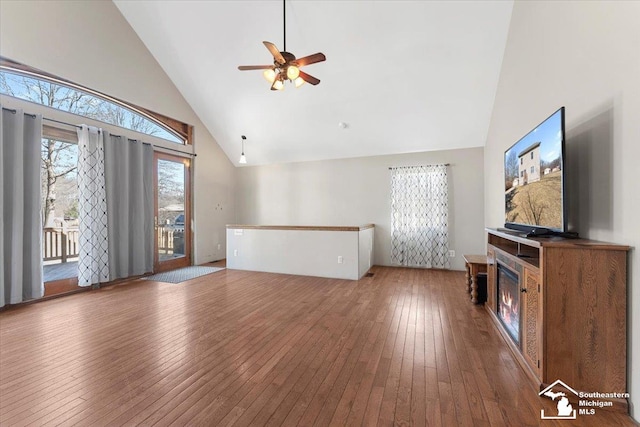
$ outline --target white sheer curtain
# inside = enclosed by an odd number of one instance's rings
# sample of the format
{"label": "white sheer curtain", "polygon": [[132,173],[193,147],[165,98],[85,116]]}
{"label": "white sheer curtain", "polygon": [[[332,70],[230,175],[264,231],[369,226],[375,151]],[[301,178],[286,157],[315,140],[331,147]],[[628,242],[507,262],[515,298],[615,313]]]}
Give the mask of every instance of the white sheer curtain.
{"label": "white sheer curtain", "polygon": [[448,186],[447,169],[445,165],[434,165],[432,166],[417,166],[393,168],[391,174],[391,261],[395,264],[407,266],[431,268],[450,268],[448,253]]}
{"label": "white sheer curtain", "polygon": [[0,120],[0,242],[0,307],[44,296],[44,286],[42,276],[42,235],[40,170],[41,160],[42,116],[25,115],[22,110],[12,110],[2,109]]}
{"label": "white sheer curtain", "polygon": [[109,249],[106,193],[105,189],[104,136],[102,130],[84,125],[78,131],[78,179],[79,201],[79,246],[78,269],[78,286],[88,286],[109,281]]}
{"label": "white sheer curtain", "polygon": [[138,275],[153,271],[154,251],[154,221],[153,149],[150,145],[144,144],[140,141],[130,140],[125,137],[111,135],[105,131],[105,171],[108,221],[110,280]]}

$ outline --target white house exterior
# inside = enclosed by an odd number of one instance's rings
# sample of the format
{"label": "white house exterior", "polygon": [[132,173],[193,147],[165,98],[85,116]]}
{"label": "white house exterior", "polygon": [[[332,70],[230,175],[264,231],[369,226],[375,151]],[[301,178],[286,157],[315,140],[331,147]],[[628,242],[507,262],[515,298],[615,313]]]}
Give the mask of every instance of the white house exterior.
{"label": "white house exterior", "polygon": [[519,174],[519,181],[520,185],[525,185],[534,182],[539,181],[541,177],[540,165],[540,142],[536,142],[518,154]]}

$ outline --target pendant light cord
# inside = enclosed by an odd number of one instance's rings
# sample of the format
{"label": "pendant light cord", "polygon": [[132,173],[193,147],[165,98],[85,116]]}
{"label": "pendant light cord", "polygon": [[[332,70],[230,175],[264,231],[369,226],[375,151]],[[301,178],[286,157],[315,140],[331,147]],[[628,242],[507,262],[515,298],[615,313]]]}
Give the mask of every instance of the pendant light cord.
{"label": "pendant light cord", "polygon": [[284,45],[284,49],[285,53],[287,51],[286,46],[286,0],[283,0],[283,33]]}

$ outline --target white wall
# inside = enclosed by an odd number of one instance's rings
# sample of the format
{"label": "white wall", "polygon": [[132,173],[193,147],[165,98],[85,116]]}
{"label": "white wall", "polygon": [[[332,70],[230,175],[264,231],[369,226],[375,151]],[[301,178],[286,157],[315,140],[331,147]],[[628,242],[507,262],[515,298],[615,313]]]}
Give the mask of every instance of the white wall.
{"label": "white wall", "polygon": [[450,248],[456,250],[456,257],[452,261],[452,268],[461,270],[465,267],[461,256],[466,253],[484,253],[483,186],[483,148],[473,148],[408,154],[295,163],[266,166],[245,167],[238,169],[238,191],[237,204],[238,222],[244,224],[273,225],[315,225],[354,226],[369,223],[375,223],[374,256],[376,265],[390,265],[390,177],[389,166],[399,166],[450,163],[449,173],[450,211]]}
{"label": "white wall", "polygon": [[[194,146],[197,156],[194,167],[194,192],[196,235],[194,260],[197,264],[225,257],[225,224],[235,221],[234,181],[235,169],[213,138],[111,1],[1,1],[0,6],[0,55],[51,73],[159,113],[194,125]],[[217,249],[217,243],[221,243],[221,250]]]}
{"label": "white wall", "polygon": [[[359,279],[359,231],[278,230],[268,229],[227,229],[227,268],[235,269],[323,277],[355,280]],[[338,257],[342,257],[342,263],[338,263]]]}
{"label": "white wall", "polygon": [[[571,226],[584,237],[640,247],[640,192],[638,184],[638,163],[640,149],[640,2],[561,2],[532,1],[515,3],[501,75],[485,150],[485,220],[487,226],[501,226],[504,222],[503,191],[503,151],[560,106],[566,106],[568,190],[570,198],[569,215]],[[640,413],[640,256],[635,248],[629,255],[629,334],[629,375],[628,388],[632,404],[632,414],[637,420]]]}

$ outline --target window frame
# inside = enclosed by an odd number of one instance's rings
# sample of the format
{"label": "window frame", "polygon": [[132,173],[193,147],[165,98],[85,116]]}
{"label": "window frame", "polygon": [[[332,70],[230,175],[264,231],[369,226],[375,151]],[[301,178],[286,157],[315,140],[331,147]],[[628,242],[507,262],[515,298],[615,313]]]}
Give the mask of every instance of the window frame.
{"label": "window frame", "polygon": [[156,136],[95,119],[87,116],[78,115],[71,112],[51,107],[20,98],[5,94],[0,95],[19,100],[24,102],[28,102],[68,114],[71,114],[89,120],[100,122],[124,130],[155,138],[161,139],[177,147],[182,146],[186,147],[192,145],[193,141],[193,126],[119,99],[68,80],[43,71],[11,60],[0,55],[0,70],[29,77],[64,86],[81,91],[114,104],[141,116],[172,134],[183,142],[177,142],[169,140]]}

